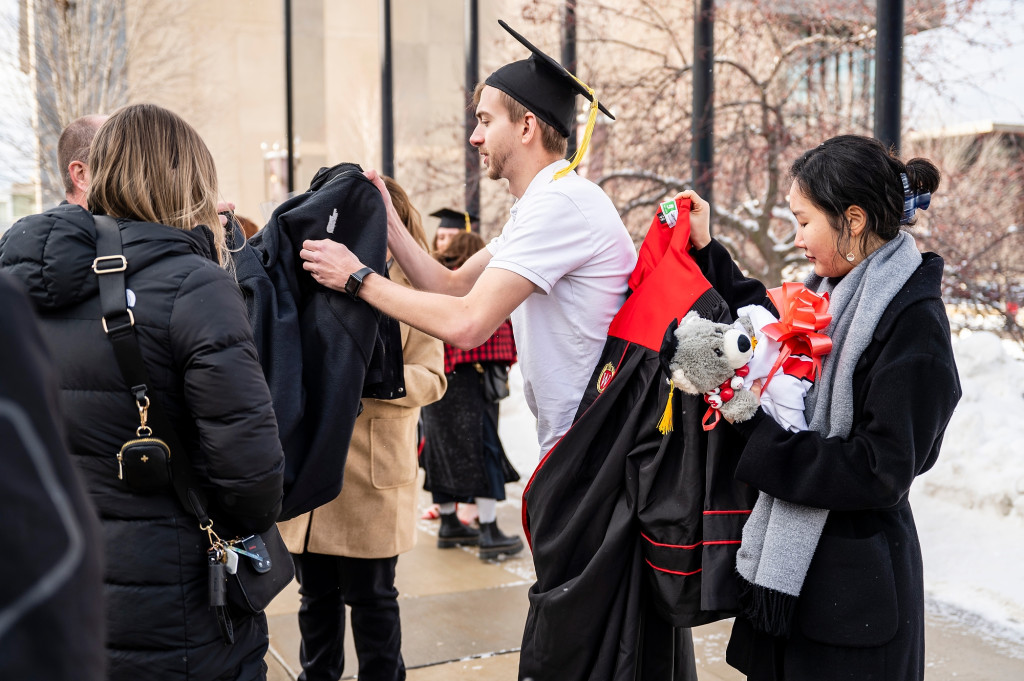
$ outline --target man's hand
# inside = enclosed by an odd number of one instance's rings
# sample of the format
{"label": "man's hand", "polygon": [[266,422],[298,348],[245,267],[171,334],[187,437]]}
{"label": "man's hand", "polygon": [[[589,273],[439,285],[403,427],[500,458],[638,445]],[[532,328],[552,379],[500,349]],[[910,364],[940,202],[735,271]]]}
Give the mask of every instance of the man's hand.
{"label": "man's hand", "polygon": [[316,282],[329,288],[339,291],[343,291],[350,275],[364,266],[358,259],[346,246],[331,240],[305,240],[299,255],[304,260],[303,268],[311,273]]}
{"label": "man's hand", "polygon": [[677,200],[681,198],[689,198],[691,202],[690,221],[691,232],[690,240],[694,247],[699,250],[707,246],[711,242],[710,229],[710,205],[705,201],[693,190],[687,190],[678,194],[673,198]]}

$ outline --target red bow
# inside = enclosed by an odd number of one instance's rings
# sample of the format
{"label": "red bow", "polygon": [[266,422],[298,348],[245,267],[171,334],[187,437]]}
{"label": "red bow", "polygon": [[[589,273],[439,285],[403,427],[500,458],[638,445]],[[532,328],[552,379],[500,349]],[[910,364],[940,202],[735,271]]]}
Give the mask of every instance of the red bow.
{"label": "red bow", "polygon": [[819,332],[828,326],[832,318],[828,313],[829,299],[827,293],[820,295],[797,283],[785,283],[780,287],[768,290],[768,295],[779,312],[780,321],[764,326],[761,332],[769,338],[781,343],[780,353],[762,387],[762,392],[786,359],[792,355],[809,355],[813,364],[813,379],[817,377],[821,369],[822,357],[832,350],[832,342],[829,337]]}

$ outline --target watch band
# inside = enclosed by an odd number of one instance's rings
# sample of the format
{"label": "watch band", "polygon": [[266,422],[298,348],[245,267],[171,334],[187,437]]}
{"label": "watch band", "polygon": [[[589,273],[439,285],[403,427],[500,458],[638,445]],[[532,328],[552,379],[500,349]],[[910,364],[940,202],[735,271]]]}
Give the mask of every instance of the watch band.
{"label": "watch band", "polygon": [[358,297],[358,292],[362,285],[364,278],[375,271],[369,267],[364,267],[350,275],[345,285],[345,292],[354,297]]}

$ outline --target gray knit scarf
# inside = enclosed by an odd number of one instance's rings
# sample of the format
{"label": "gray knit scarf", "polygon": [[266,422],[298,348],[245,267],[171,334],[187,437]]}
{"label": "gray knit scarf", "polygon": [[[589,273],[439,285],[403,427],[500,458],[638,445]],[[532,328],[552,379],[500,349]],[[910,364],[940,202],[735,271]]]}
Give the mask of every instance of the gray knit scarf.
{"label": "gray knit scarf", "polygon": [[[810,429],[828,437],[846,438],[851,432],[854,407],[852,386],[854,370],[860,357],[870,342],[880,318],[891,301],[923,261],[911,234],[901,231],[896,237],[875,251],[841,279],[823,278],[813,274],[804,282],[807,287],[819,293],[829,292],[832,320],[825,332],[833,341],[832,352],[825,357],[819,378],[806,397],[804,410]],[[737,555],[737,570],[745,582],[743,613],[757,629],[779,636],[788,636],[795,606],[828,514],[828,510],[803,506],[776,499],[762,491],[743,530],[742,543]]]}

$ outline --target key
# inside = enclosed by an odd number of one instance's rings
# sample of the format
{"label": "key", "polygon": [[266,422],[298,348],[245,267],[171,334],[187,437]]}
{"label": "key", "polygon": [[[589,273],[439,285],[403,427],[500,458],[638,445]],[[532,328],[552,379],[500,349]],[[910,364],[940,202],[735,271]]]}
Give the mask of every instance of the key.
{"label": "key", "polygon": [[226,586],[227,572],[224,560],[224,550],[218,547],[213,547],[208,551],[209,579],[208,583],[209,591],[210,607],[222,607],[226,605]]}
{"label": "key", "polygon": [[233,546],[228,546],[224,553],[225,560],[224,563],[228,574],[237,574],[239,559],[237,551]]}
{"label": "key", "polygon": [[264,561],[263,557],[255,553],[250,552],[236,545],[231,545],[226,548],[230,549],[230,552],[246,556],[256,561]]}
{"label": "key", "polygon": [[272,568],[268,550],[260,535],[256,534],[239,541],[244,548],[239,552],[250,557],[252,561],[252,565],[256,572],[262,574],[267,572]]}

